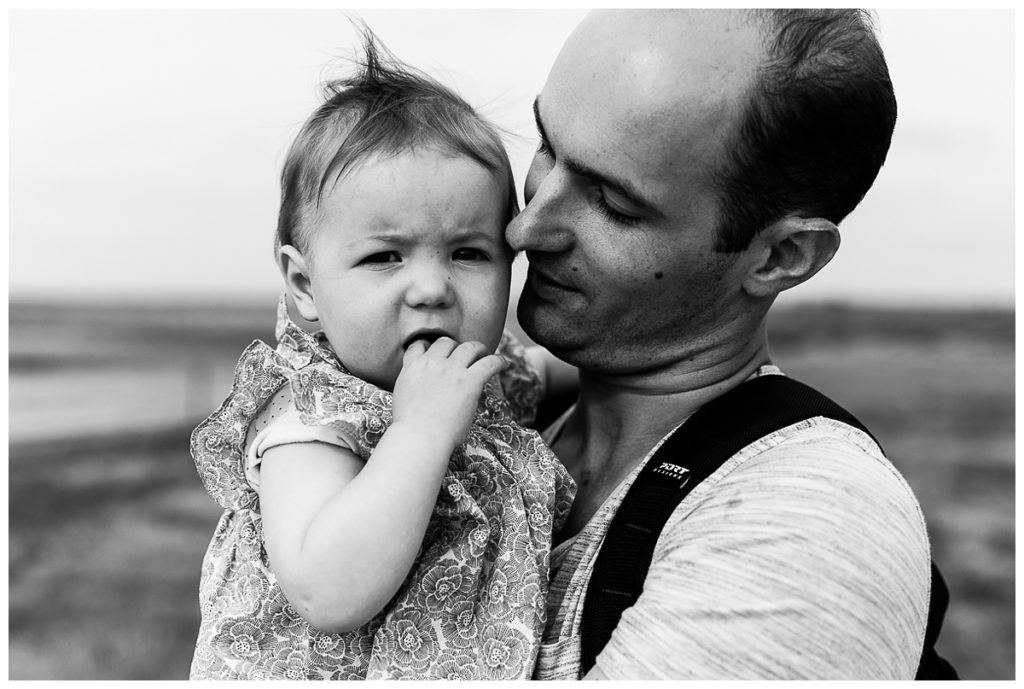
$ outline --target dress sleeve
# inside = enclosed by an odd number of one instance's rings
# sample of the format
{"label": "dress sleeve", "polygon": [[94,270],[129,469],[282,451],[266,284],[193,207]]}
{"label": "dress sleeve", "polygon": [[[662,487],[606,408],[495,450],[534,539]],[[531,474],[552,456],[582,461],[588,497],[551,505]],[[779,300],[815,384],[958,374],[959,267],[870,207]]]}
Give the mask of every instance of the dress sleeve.
{"label": "dress sleeve", "polygon": [[496,353],[502,356],[511,364],[499,374],[499,381],[503,392],[510,406],[514,418],[520,425],[529,426],[534,422],[539,404],[543,395],[543,385],[540,374],[529,361],[522,343],[506,329],[503,334]]}
{"label": "dress sleeve", "polygon": [[293,443],[320,442],[348,449],[358,454],[358,443],[350,429],[343,424],[307,424],[303,422],[299,411],[295,408],[291,388],[286,385],[272,397],[250,425],[247,433],[245,459],[245,474],[250,486],[258,492],[260,484],[260,471],[263,453],[270,448]]}
{"label": "dress sleeve", "polygon": [[[596,662],[609,679],[913,679],[921,652],[930,589],[929,543],[918,504],[904,480],[885,459],[866,455],[856,447],[837,442],[834,434],[820,433],[785,442],[746,461],[698,496],[699,485],[665,526],[638,603],[624,612],[617,628]],[[679,514],[689,501],[689,513]]]}

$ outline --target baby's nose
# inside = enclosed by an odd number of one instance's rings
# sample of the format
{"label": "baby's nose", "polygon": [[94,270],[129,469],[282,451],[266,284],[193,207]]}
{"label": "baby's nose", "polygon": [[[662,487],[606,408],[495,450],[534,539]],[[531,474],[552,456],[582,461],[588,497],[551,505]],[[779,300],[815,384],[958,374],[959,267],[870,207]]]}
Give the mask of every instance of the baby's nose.
{"label": "baby's nose", "polygon": [[453,299],[452,272],[445,266],[433,264],[428,266],[422,266],[410,273],[410,280],[406,294],[409,305],[415,307],[441,307],[450,305]]}

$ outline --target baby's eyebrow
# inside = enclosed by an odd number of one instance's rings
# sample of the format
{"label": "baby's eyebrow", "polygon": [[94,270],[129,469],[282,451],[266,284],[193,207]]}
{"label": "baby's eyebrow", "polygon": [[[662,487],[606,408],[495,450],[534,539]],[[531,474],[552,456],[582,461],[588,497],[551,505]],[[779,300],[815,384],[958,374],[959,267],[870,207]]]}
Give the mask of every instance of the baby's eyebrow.
{"label": "baby's eyebrow", "polygon": [[504,241],[499,239],[491,233],[482,230],[471,228],[459,228],[452,232],[452,238],[461,241],[481,240],[488,241]]}
{"label": "baby's eyebrow", "polygon": [[382,244],[390,246],[403,246],[408,244],[409,240],[396,233],[377,233],[370,235],[362,235],[350,240],[344,245],[348,251],[361,251],[373,246],[379,246]]}
{"label": "baby's eyebrow", "polygon": [[[395,245],[406,245],[415,242],[416,238],[400,232],[378,232],[373,234],[361,236],[349,242],[349,246],[358,246],[362,244],[374,242]],[[484,241],[496,243],[500,243],[504,240],[486,231],[470,227],[456,228],[448,233],[448,240],[453,241]]]}
{"label": "baby's eyebrow", "polygon": [[409,241],[409,237],[401,231],[385,229],[381,229],[368,234],[359,234],[348,243],[354,245],[367,242],[375,242],[397,243]]}

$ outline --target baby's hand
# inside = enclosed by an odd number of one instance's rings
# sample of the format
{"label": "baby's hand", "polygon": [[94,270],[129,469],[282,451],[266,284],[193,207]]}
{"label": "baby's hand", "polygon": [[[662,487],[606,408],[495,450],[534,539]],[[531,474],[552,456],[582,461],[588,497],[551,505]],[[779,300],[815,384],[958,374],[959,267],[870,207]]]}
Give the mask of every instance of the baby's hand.
{"label": "baby's hand", "polygon": [[429,345],[423,340],[415,340],[404,353],[403,367],[396,381],[392,402],[393,423],[413,427],[426,438],[434,438],[437,442],[450,444],[452,448],[464,440],[474,417],[478,401],[486,381],[506,367],[507,363],[502,357],[489,353],[481,342],[471,341],[458,344],[450,337],[442,337]]}

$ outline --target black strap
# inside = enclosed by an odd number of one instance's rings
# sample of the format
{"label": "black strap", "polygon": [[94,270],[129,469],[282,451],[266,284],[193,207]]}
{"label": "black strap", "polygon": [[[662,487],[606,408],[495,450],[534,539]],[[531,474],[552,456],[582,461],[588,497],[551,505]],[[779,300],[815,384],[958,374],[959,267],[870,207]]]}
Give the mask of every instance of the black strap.
{"label": "black strap", "polygon": [[672,511],[692,489],[743,448],[772,432],[807,419],[819,416],[835,419],[869,433],[855,417],[837,404],[807,385],[781,375],[766,375],[747,381],[702,407],[666,440],[644,467],[627,493],[611,523],[596,561],[586,594],[581,623],[581,659],[583,671],[588,671],[611,635],[625,609],[633,605],[641,593],[658,537]]}
{"label": "black strap", "polygon": [[944,579],[938,567],[932,561],[931,570],[931,595],[927,620],[923,650],[915,679],[920,680],[954,680],[959,679],[958,674],[950,662],[938,654],[935,647],[942,626],[944,615],[949,603],[949,593]]}
{"label": "black strap", "polygon": [[[584,672],[589,671],[617,625],[623,611],[639,599],[659,534],[676,506],[696,486],[740,450],[775,431],[813,417],[828,417],[862,430],[874,439],[866,427],[845,409],[811,387],[784,376],[770,375],[749,380],[702,407],[666,440],[640,472],[613,519],[597,557],[584,602],[581,624],[581,664]],[[931,563],[931,595],[923,651],[915,679],[944,680],[959,679],[955,668],[934,649],[950,595],[939,569]]]}

